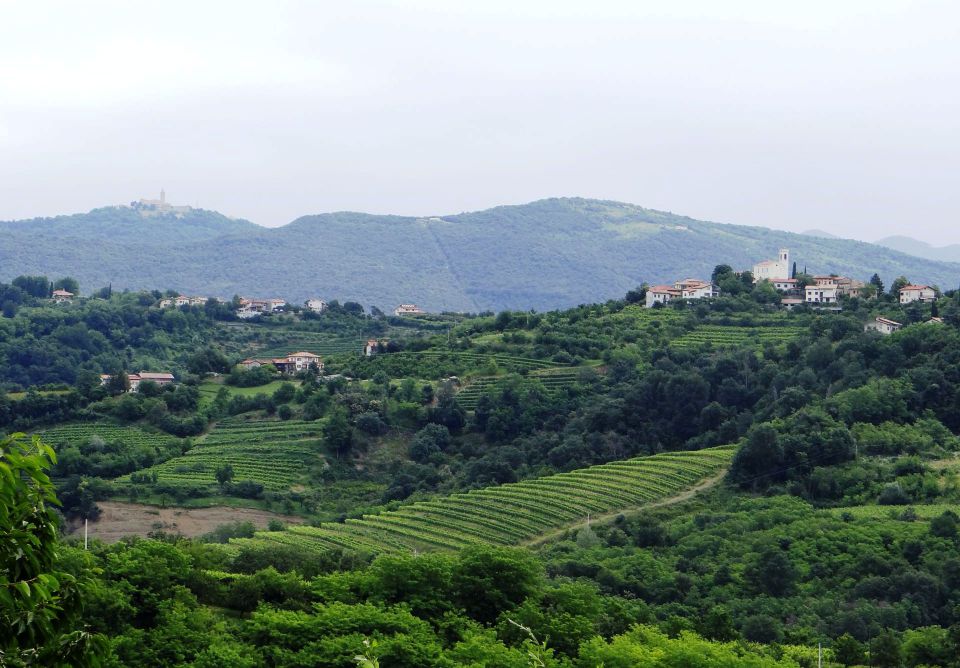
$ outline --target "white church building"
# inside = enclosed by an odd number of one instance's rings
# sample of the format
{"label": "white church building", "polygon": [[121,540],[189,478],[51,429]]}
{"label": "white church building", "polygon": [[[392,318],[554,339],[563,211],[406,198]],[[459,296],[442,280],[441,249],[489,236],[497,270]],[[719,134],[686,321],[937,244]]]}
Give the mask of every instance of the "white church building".
{"label": "white church building", "polygon": [[791,278],[792,268],[789,255],[789,250],[784,248],[779,250],[779,255],[777,260],[765,260],[758,263],[753,266],[753,274],[755,282],[766,280],[775,281],[778,279],[787,279]]}

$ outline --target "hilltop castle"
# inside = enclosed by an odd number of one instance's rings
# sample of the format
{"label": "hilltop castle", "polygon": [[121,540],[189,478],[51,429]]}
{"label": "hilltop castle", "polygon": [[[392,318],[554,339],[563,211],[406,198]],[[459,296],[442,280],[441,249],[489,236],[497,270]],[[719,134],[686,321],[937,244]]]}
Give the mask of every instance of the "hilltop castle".
{"label": "hilltop castle", "polygon": [[144,215],[149,215],[154,212],[159,213],[187,213],[193,209],[189,206],[175,206],[170,204],[166,201],[165,190],[161,189],[159,199],[153,199],[141,198],[137,201],[131,203],[132,207],[139,210]]}

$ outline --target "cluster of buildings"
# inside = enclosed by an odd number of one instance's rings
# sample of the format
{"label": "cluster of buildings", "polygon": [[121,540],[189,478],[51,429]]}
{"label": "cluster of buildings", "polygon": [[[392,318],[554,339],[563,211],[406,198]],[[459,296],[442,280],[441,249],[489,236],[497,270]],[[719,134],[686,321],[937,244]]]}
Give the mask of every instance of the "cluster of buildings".
{"label": "cluster of buildings", "polygon": [[666,304],[674,299],[699,299],[719,296],[720,292],[719,288],[711,282],[692,278],[677,280],[673,285],[659,285],[648,288],[646,295],[646,306],[651,307],[656,303]]}
{"label": "cluster of buildings", "polygon": [[286,301],[280,298],[262,299],[240,297],[240,305],[237,311],[237,316],[242,319],[252,318],[262,314],[282,311],[286,306]]}
{"label": "cluster of buildings", "polygon": [[198,296],[186,296],[181,294],[176,297],[170,297],[161,299],[158,305],[161,309],[186,306],[204,306],[209,299],[208,297]]}
{"label": "cluster of buildings", "polygon": [[[788,309],[804,304],[813,305],[817,308],[837,309],[841,297],[863,297],[865,282],[843,276],[833,275],[816,275],[802,279],[797,279],[795,265],[791,262],[789,249],[781,248],[776,259],[764,260],[753,265],[752,274],[754,282],[768,281],[781,295],[781,304]],[[712,282],[691,278],[676,281],[671,285],[658,285],[648,288],[646,295],[646,306],[650,307],[658,303],[665,304],[675,299],[699,299],[719,296],[720,288]],[[899,290],[899,300],[902,305],[917,301],[928,302],[936,299],[936,291],[932,287],[924,285],[907,285]],[[875,326],[879,332],[898,324],[890,320],[891,324],[880,323]]]}
{"label": "cluster of buildings", "polygon": [[[138,392],[141,382],[148,381],[155,382],[158,386],[162,386],[174,383],[175,379],[173,373],[163,372],[150,372],[140,371],[142,372],[128,374],[129,386],[128,392]],[[101,385],[105,385],[111,381],[113,376],[109,374],[100,374],[100,381]]]}
{"label": "cluster of buildings", "polygon": [[394,310],[394,315],[400,317],[400,316],[421,315],[426,312],[416,304],[399,304]]}
{"label": "cluster of buildings", "polygon": [[248,370],[271,364],[281,373],[287,375],[293,375],[299,372],[308,370],[315,367],[318,372],[322,373],[324,369],[324,364],[321,356],[310,352],[301,351],[290,354],[284,357],[272,358],[249,358],[242,361],[240,365]]}

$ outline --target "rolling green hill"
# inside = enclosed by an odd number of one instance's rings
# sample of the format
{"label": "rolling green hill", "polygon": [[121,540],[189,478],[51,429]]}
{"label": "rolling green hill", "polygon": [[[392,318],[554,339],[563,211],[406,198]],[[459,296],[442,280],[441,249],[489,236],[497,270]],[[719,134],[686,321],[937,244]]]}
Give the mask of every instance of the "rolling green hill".
{"label": "rolling green hill", "polygon": [[684,276],[707,276],[718,262],[742,268],[774,255],[779,247],[789,247],[799,266],[817,272],[838,272],[865,279],[877,271],[888,285],[898,275],[948,288],[960,282],[960,264],[921,259],[872,244],[783,232],[764,228],[712,223],[617,202],[567,198],[440,217],[421,218],[342,212],[303,217],[281,228],[268,229],[201,210],[145,218],[131,208],[105,208],[74,216],[0,224],[0,281],[22,274],[73,275],[89,290],[111,283],[116,288],[170,287],[189,293],[216,295],[275,293],[295,302],[316,295],[389,308],[402,301],[415,301],[429,310],[548,309],[618,297],[643,282],[658,283]]}

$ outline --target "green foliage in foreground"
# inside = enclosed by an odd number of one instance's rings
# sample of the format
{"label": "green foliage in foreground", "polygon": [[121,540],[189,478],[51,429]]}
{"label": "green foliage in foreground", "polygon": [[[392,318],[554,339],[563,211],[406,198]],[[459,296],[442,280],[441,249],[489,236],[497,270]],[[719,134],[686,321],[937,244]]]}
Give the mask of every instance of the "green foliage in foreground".
{"label": "green foliage in foreground", "polygon": [[53,506],[57,504],[52,484],[46,472],[55,460],[54,450],[35,439],[31,442],[25,441],[21,433],[0,439],[0,630],[0,666],[85,664],[92,661],[91,649],[97,647],[99,641],[87,633],[70,628],[79,613],[84,579],[63,571],[57,539],[58,518]]}

